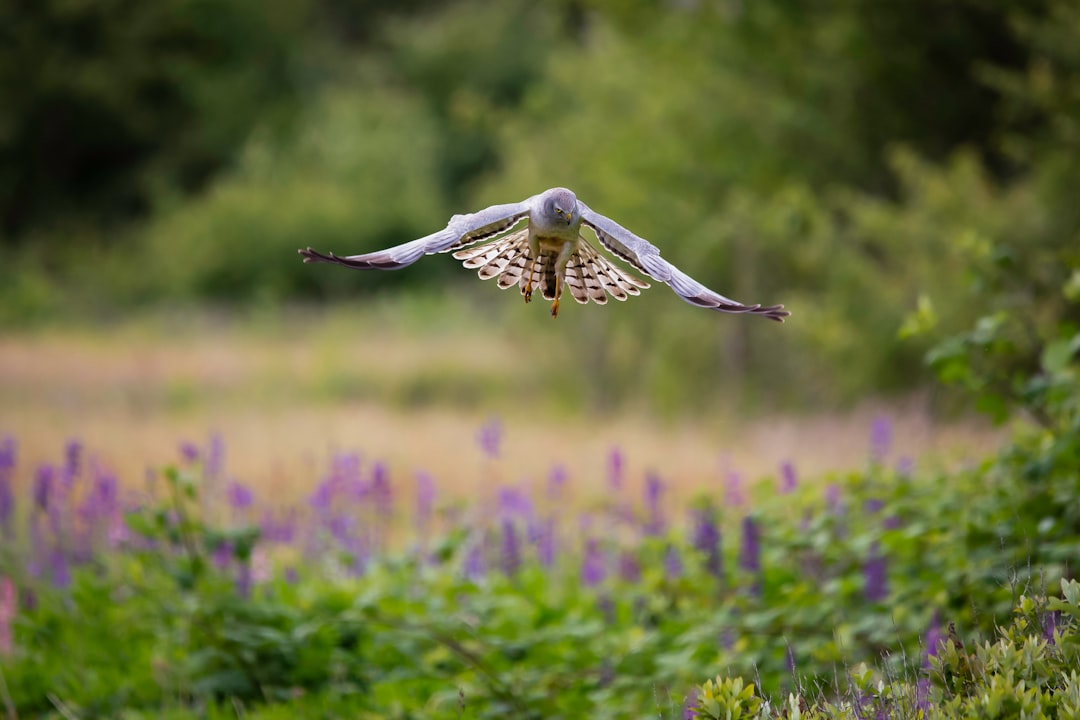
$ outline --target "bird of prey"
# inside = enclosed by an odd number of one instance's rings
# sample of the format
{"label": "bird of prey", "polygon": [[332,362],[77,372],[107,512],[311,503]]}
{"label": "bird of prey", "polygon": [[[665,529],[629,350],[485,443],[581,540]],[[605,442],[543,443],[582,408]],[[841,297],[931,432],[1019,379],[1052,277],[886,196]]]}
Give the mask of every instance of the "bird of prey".
{"label": "bird of prey", "polygon": [[[419,239],[381,251],[349,256],[321,253],[309,247],[298,251],[306,262],[328,262],[361,269],[395,270],[410,265],[424,255],[453,251],[453,257],[462,261],[466,268],[477,269],[480,279],[498,277],[497,286],[503,289],[518,285],[527,304],[537,288],[546,300],[552,300],[551,317],[557,317],[564,286],[578,303],[606,304],[608,295],[622,302],[650,284],[625,272],[600,254],[581,234],[582,225],[590,227],[604,248],[648,277],[669,285],[686,303],[723,312],[755,314],[782,322],[790,313],[781,306],[744,305],[712,291],[662,258],[657,247],[605,216],[590,209],[566,188],[553,188],[517,203],[495,205],[471,214],[453,216],[445,228]],[[511,231],[523,220],[528,221],[524,227]]]}

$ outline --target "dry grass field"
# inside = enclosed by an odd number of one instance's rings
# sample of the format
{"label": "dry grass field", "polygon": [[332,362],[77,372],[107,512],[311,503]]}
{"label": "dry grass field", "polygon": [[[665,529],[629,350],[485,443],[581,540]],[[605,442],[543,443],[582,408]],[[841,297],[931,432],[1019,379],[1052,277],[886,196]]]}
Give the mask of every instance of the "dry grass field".
{"label": "dry grass field", "polygon": [[[213,432],[225,440],[227,473],[253,486],[258,493],[288,502],[304,496],[315,484],[331,452],[346,450],[388,463],[394,479],[409,488],[416,470],[429,470],[444,494],[482,496],[493,481],[542,483],[555,465],[565,466],[580,497],[601,491],[611,448],[622,448],[630,481],[639,484],[645,470],[656,470],[678,496],[719,484],[730,469],[751,481],[774,474],[781,462],[792,461],[804,478],[865,464],[872,419],[884,414],[893,422],[893,457],[916,457],[922,462],[949,462],[986,453],[1002,436],[976,420],[943,424],[930,417],[917,400],[896,404],[868,402],[846,413],[762,416],[747,422],[727,414],[658,422],[643,411],[603,415],[514,400],[512,388],[527,386],[531,370],[522,347],[505,334],[480,328],[386,330],[377,314],[336,313],[265,322],[201,315],[196,319],[129,320],[108,326],[39,330],[0,337],[0,433],[16,436],[20,450],[19,484],[29,482],[33,465],[60,459],[67,439],[84,441],[92,459],[116,471],[124,483],[138,482],[149,468],[176,461],[181,441],[204,444]],[[475,442],[478,428],[494,416],[504,430],[499,458],[488,460]]]}

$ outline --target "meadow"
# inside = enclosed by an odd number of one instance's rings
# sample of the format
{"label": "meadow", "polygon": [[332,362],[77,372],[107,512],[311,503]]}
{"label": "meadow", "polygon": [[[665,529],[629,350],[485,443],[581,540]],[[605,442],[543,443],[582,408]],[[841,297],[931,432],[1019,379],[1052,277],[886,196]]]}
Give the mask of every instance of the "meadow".
{"label": "meadow", "polygon": [[[421,374],[432,344],[386,341],[386,358],[351,352],[340,331],[348,316],[281,325],[296,332],[246,329],[215,315],[197,321],[198,332],[124,324],[88,335],[54,328],[5,338],[0,353],[5,375],[0,471],[1,568],[0,647],[4,702],[12,717],[687,717],[731,707],[748,717],[778,717],[789,695],[823,717],[846,717],[872,705],[880,717],[908,717],[973,696],[933,662],[941,636],[976,647],[1016,617],[1037,620],[1049,662],[1065,662],[1045,645],[1072,626],[1047,600],[1073,572],[1077,462],[1075,393],[1046,400],[1059,425],[992,430],[974,421],[941,427],[900,406],[874,405],[831,417],[702,418],[684,425],[629,412],[618,418],[550,410],[499,419],[478,406],[392,404],[388,399],[335,403],[317,390],[325,376],[344,375],[354,383],[404,365]],[[1060,673],[1047,673],[1040,692],[1061,696]],[[512,361],[498,371],[522,372]]]}

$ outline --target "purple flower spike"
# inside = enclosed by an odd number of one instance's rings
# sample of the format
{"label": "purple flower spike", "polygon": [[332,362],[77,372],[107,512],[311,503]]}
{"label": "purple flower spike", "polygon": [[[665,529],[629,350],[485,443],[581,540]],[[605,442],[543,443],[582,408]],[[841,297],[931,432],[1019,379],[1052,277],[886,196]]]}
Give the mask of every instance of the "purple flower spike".
{"label": "purple flower spike", "polygon": [[237,481],[233,481],[228,484],[226,491],[226,496],[228,504],[235,510],[244,510],[252,506],[254,499],[253,493],[249,487]]}
{"label": "purple flower spike", "polygon": [[1057,632],[1058,623],[1060,614],[1059,611],[1050,611],[1043,616],[1043,636],[1047,643],[1051,645],[1056,645],[1055,633]]}
{"label": "purple flower spike", "polygon": [[642,576],[641,566],[638,560],[632,552],[628,550],[624,550],[620,555],[619,560],[619,576],[625,582],[632,584],[640,583]]}
{"label": "purple flower spike", "polygon": [[608,464],[608,482],[609,488],[613,493],[617,494],[622,490],[624,478],[624,458],[620,448],[616,447],[611,448]]}
{"label": "purple flower spike", "polygon": [[870,435],[870,451],[871,461],[877,464],[881,464],[890,451],[892,444],[892,424],[888,417],[880,415],[875,417],[872,423]]}
{"label": "purple flower spike", "polygon": [[550,568],[554,566],[556,556],[555,527],[554,519],[550,518],[544,522],[540,528],[539,535],[536,541],[538,559],[541,565],[546,568]]}
{"label": "purple flower spike", "polygon": [[54,481],[54,468],[49,465],[43,465],[38,468],[35,478],[33,489],[33,496],[36,507],[43,512],[48,512],[54,493],[53,483]]}
{"label": "purple flower spike", "polygon": [[190,441],[185,441],[180,444],[179,449],[181,460],[188,465],[196,463],[199,459],[200,453],[198,446]]}
{"label": "purple flower spike", "polygon": [[67,589],[71,583],[71,574],[68,560],[64,552],[58,548],[51,553],[49,560],[50,567],[52,574],[53,585],[59,589]]}
{"label": "purple flower spike", "polygon": [[13,622],[18,612],[18,604],[17,591],[13,581],[8,576],[0,576],[0,657],[10,656],[13,651]]}
{"label": "purple flower spike", "polygon": [[423,538],[427,538],[433,518],[435,498],[435,489],[433,477],[426,472],[417,472],[416,477],[416,516],[415,523],[418,534]]}
{"label": "purple flower spike", "polygon": [[477,443],[486,457],[493,460],[499,457],[502,438],[502,426],[498,418],[492,417],[483,425],[479,429],[476,436]]}
{"label": "purple flower spike", "polygon": [[694,548],[705,556],[705,566],[709,573],[717,578],[722,578],[723,570],[720,545],[721,539],[720,531],[710,509],[697,510],[691,543]]}
{"label": "purple flower spike", "polygon": [[482,579],[486,572],[486,566],[484,554],[483,542],[479,540],[472,545],[466,556],[463,570],[465,577],[474,582]]}
{"label": "purple flower spike", "polygon": [[887,560],[880,552],[879,545],[875,542],[871,545],[868,557],[864,565],[863,573],[864,577],[864,591],[866,599],[870,602],[883,602],[888,596],[887,567]]}
{"label": "purple flower spike", "polygon": [[663,534],[666,525],[661,506],[662,493],[664,488],[661,479],[654,472],[649,472],[646,477],[646,486],[645,490],[648,518],[643,529],[644,533],[649,536],[655,536]]}
{"label": "purple flower spike", "polygon": [[594,587],[602,582],[606,577],[607,573],[604,555],[597,540],[591,538],[586,541],[586,548],[582,564],[581,577],[584,584],[589,587]]}
{"label": "purple flower spike", "polygon": [[664,571],[665,577],[669,580],[673,580],[682,576],[683,572],[683,564],[678,551],[673,545],[668,545],[665,551],[663,561]]}
{"label": "purple flower spike", "polygon": [[899,458],[896,463],[896,473],[903,478],[907,478],[911,476],[914,470],[914,460],[909,456],[906,455]]}
{"label": "purple flower spike", "polygon": [[14,450],[11,438],[6,438],[4,442],[0,444],[0,536],[10,540],[14,532],[13,524],[15,501],[11,478],[12,470],[14,466]]}
{"label": "purple flower spike", "polygon": [[695,710],[698,704],[698,693],[696,689],[692,689],[685,697],[682,709],[682,714],[681,716],[683,720],[694,720],[698,717]]}
{"label": "purple flower spike", "polygon": [[742,479],[739,473],[733,470],[729,470],[725,475],[725,503],[730,507],[741,507],[745,502],[745,497],[742,487]]}
{"label": "purple flower spike", "polygon": [[828,511],[832,514],[837,515],[843,513],[843,508],[841,502],[842,491],[839,485],[835,483],[829,483],[825,489],[825,501]]}
{"label": "purple flower spike", "polygon": [[521,552],[517,529],[513,521],[505,518],[502,523],[502,546],[501,550],[502,570],[508,576],[515,575],[521,564]]}
{"label": "purple flower spike", "polygon": [[561,498],[568,476],[566,468],[562,465],[555,465],[549,473],[547,489],[548,499],[555,502]]}
{"label": "purple flower spike", "polygon": [[10,436],[5,436],[0,442],[0,476],[13,470],[16,464],[17,450],[15,439]]}
{"label": "purple flower spike", "polygon": [[65,480],[69,485],[80,473],[81,468],[82,448],[81,442],[75,439],[70,439],[65,446],[65,461],[64,474]]}
{"label": "purple flower spike", "polygon": [[781,466],[779,489],[780,494],[788,494],[795,490],[797,483],[797,477],[794,465],[790,462],[786,460]]}
{"label": "purple flower spike", "polygon": [[925,643],[924,667],[930,667],[929,659],[936,656],[940,650],[941,641],[945,640],[937,613],[935,612],[927,632]]}
{"label": "purple flower spike", "polygon": [[207,450],[204,468],[204,473],[206,478],[211,481],[218,480],[224,470],[225,456],[225,447],[223,437],[218,433],[213,433],[210,437],[209,446]]}
{"label": "purple flower spike", "polygon": [[757,523],[751,516],[745,516],[742,521],[742,543],[739,558],[739,567],[745,571],[753,573],[760,571],[760,535]]}

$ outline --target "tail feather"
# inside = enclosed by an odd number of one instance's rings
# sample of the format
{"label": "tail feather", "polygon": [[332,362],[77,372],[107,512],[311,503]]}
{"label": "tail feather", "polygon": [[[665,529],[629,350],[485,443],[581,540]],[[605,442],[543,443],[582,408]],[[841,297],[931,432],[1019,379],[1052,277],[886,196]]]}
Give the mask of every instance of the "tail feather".
{"label": "tail feather", "polygon": [[[556,270],[557,252],[542,250],[535,262],[531,256],[528,239],[528,227],[488,243],[459,250],[453,253],[453,257],[462,261],[465,268],[476,269],[481,279],[497,278],[497,286],[503,290],[518,285],[523,295],[528,285],[548,300],[554,300],[558,281]],[[590,301],[606,305],[609,296],[622,301],[648,287],[649,283],[631,275],[612,263],[584,239],[580,237],[577,249],[568,261],[563,279],[566,288],[575,301],[584,305]]]}

